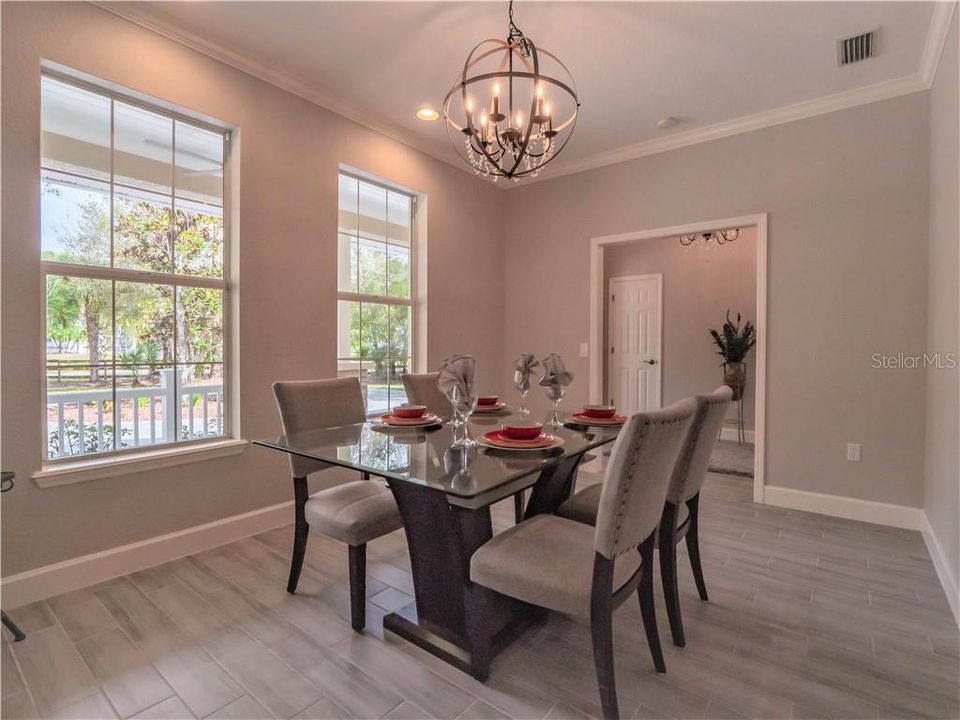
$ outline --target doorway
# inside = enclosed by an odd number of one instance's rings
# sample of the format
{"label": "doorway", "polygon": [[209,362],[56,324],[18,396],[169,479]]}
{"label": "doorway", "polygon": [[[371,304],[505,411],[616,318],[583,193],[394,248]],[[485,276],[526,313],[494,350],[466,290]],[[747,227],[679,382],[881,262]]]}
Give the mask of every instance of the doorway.
{"label": "doorway", "polygon": [[608,284],[608,341],[610,346],[607,379],[609,402],[627,415],[661,407],[662,367],[661,360],[663,287],[661,274],[611,277]]}
{"label": "doorway", "polygon": [[[611,395],[615,383],[607,383],[608,378],[614,379],[610,344],[606,335],[616,336],[610,327],[617,312],[611,312],[607,322],[606,317],[610,303],[608,284],[616,276],[627,276],[628,272],[605,273],[605,254],[628,244],[715,231],[725,228],[750,228],[754,237],[755,283],[754,323],[757,329],[757,339],[751,370],[754,389],[750,404],[754,420],[752,464],[754,502],[762,503],[764,491],[765,441],[767,264],[767,214],[757,214],[633,232],[591,239],[590,346],[590,369],[589,382],[591,403],[605,404],[618,395],[615,389]],[[683,363],[688,353],[667,358],[663,356],[670,351],[664,346],[662,336],[655,366],[660,368],[659,389],[668,403],[678,398],[663,385],[663,368],[665,363]],[[708,391],[721,383],[718,369],[716,376],[711,375],[696,392]],[[723,321],[724,307],[716,321],[711,321],[709,327],[719,328]],[[662,296],[664,284],[670,282],[669,278],[661,278],[661,314],[665,303]],[[705,346],[696,351],[710,353],[709,336],[705,336]],[[648,274],[647,270],[636,268],[632,272]],[[659,332],[663,333],[664,321],[661,317]],[[689,291],[695,293],[702,289],[690,286]]]}

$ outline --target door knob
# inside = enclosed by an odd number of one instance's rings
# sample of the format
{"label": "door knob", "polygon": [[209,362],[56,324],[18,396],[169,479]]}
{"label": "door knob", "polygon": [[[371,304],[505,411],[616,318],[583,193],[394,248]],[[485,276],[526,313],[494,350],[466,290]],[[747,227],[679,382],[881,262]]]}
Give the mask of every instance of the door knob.
{"label": "door knob", "polygon": [[656,360],[652,359],[648,359],[643,361],[646,364],[650,365],[654,365],[656,364]]}

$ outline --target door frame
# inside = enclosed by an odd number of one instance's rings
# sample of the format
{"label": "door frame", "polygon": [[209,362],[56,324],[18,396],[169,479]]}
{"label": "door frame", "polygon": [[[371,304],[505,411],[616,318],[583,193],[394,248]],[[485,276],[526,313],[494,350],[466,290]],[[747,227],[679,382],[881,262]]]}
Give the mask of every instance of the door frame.
{"label": "door frame", "polygon": [[601,403],[604,384],[603,371],[603,318],[605,302],[604,267],[604,250],[608,246],[681,235],[694,234],[734,226],[756,228],[756,263],[757,315],[756,319],[757,343],[755,348],[756,376],[755,411],[754,503],[763,503],[765,457],[766,419],[767,301],[768,269],[767,264],[768,216],[765,212],[750,215],[635,231],[620,234],[594,237],[590,239],[590,313],[589,356],[589,395],[591,403]]}
{"label": "door frame", "polygon": [[[664,335],[663,320],[663,273],[642,274],[621,276],[610,276],[607,283],[611,286],[614,281],[635,281],[652,279],[656,280],[658,304],[658,345],[661,357],[657,359],[656,371],[658,375],[657,391],[654,400],[656,408],[662,408],[662,397],[663,365],[662,360]],[[610,340],[610,333],[613,315],[609,312],[607,326],[608,344]],[[605,298],[606,308],[610,308],[610,303]],[[601,394],[605,383],[601,382]],[[609,375],[610,364],[608,360],[607,366]],[[606,376],[601,380],[609,380]]]}

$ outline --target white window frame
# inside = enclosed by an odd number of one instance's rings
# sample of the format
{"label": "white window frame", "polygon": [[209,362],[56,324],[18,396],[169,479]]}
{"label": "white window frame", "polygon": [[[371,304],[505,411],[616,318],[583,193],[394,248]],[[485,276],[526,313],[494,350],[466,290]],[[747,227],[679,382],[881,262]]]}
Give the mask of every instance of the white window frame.
{"label": "white window frame", "polygon": [[[109,99],[111,104],[111,173],[108,181],[98,181],[109,185],[111,214],[110,231],[111,262],[113,257],[114,229],[112,220],[114,187],[128,187],[115,181],[112,170],[114,134],[114,103],[120,102],[221,135],[224,139],[222,212],[223,218],[223,276],[218,278],[41,260],[41,336],[44,346],[41,368],[41,469],[32,476],[41,487],[48,487],[220,457],[241,452],[247,443],[240,439],[238,397],[234,356],[236,267],[231,258],[233,207],[231,160],[236,136],[236,128],[206,121],[154,99],[144,99],[115,89],[107,83],[91,82],[68,73],[43,67],[41,76],[74,86]],[[182,440],[59,457],[49,457],[46,328],[47,278],[52,275],[172,286],[174,290],[174,317],[176,317],[176,289],[181,287],[212,288],[222,290],[223,332],[222,367],[222,435]],[[87,176],[55,168],[46,168],[40,164],[41,177],[47,171],[86,180]],[[176,207],[176,189],[171,182],[170,197],[172,208]],[[176,133],[174,128],[172,151],[174,159],[176,151]],[[113,400],[115,414],[119,405]]]}
{"label": "white window frame", "polygon": [[[421,271],[419,254],[420,218],[420,194],[366,174],[341,167],[338,171],[338,176],[344,176],[354,180],[378,187],[390,192],[407,196],[411,199],[410,222],[410,292],[407,298],[339,290],[339,275],[336,279],[338,290],[337,294],[338,312],[340,301],[347,301],[409,307],[410,338],[409,357],[412,364],[407,372],[422,372],[422,357],[423,351],[421,343],[423,332],[420,321],[420,308],[424,305],[420,300],[420,287],[418,280]],[[356,361],[361,363],[373,361],[350,358],[341,358],[339,354],[339,326],[338,326],[337,365],[338,374],[340,362]],[[367,411],[367,418],[377,417],[390,411]],[[338,241],[337,269],[339,273],[340,251]],[[359,220],[359,202],[357,211]],[[337,205],[339,214],[339,198]],[[361,236],[358,229],[357,236]],[[364,401],[368,400],[365,394]]]}

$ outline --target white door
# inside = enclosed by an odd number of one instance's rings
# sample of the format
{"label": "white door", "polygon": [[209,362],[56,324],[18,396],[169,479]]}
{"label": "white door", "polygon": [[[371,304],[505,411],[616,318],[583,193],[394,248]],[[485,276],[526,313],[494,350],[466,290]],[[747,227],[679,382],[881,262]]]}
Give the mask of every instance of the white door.
{"label": "white door", "polygon": [[640,411],[659,408],[661,404],[661,371],[662,275],[611,277],[609,284],[608,310],[609,326],[609,370],[608,390],[611,404],[616,405],[620,413],[629,415]]}

